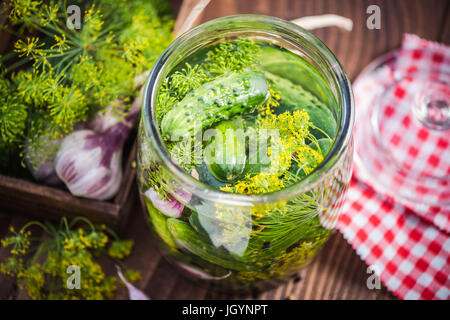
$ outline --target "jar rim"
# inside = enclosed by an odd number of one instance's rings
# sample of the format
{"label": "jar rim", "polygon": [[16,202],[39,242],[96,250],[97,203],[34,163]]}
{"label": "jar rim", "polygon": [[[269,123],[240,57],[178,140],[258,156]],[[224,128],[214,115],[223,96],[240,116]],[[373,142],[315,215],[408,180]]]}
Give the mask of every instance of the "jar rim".
{"label": "jar rim", "polygon": [[[145,137],[152,140],[152,144],[161,163],[169,173],[184,190],[196,195],[201,198],[216,201],[220,198],[221,202],[246,206],[283,201],[287,201],[313,188],[331,174],[333,168],[337,166],[342,154],[351,142],[354,120],[354,104],[350,81],[338,60],[326,45],[318,38],[308,31],[291,22],[275,17],[251,14],[238,14],[214,19],[200,25],[178,36],[161,55],[155,64],[145,85],[141,118],[144,128]],[[277,191],[266,193],[248,195],[231,193],[219,190],[194,178],[177,164],[170,155],[161,136],[158,124],[156,123],[152,106],[155,106],[158,86],[162,72],[170,55],[176,53],[175,49],[188,41],[193,37],[209,32],[209,28],[219,28],[224,25],[238,22],[269,25],[276,26],[278,31],[294,33],[298,37],[305,39],[328,64],[330,71],[336,82],[340,98],[338,103],[341,108],[341,115],[337,133],[332,147],[325,158],[314,170],[301,180]]]}

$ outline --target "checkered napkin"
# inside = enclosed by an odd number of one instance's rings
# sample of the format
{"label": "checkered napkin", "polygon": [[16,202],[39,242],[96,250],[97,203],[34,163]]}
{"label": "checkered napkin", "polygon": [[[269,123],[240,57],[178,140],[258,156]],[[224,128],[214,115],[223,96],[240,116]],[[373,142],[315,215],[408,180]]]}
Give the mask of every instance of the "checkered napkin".
{"label": "checkered napkin", "polygon": [[[394,294],[403,299],[450,299],[450,213],[442,208],[406,207],[395,202],[388,196],[374,191],[368,178],[355,165],[354,174],[337,227],[363,260],[379,275],[381,280]],[[450,148],[447,137],[430,136],[429,131],[419,131],[413,136],[406,134],[412,121],[400,102],[416,89],[406,81],[395,89],[391,108],[385,108],[386,121],[381,125],[389,125],[389,130],[391,147],[405,148],[403,163],[418,167],[424,174],[450,174]],[[421,39],[414,35],[404,35],[402,49],[395,53],[396,60],[379,69],[373,77],[363,77],[358,79],[353,86],[357,111],[359,105],[372,102],[384,87],[400,74],[413,76],[417,72],[429,72],[429,76],[450,71],[450,48]],[[438,197],[449,198],[450,194],[446,191]],[[426,195],[427,189],[413,191]],[[399,187],[408,187],[397,180]],[[358,130],[358,112],[355,130]],[[380,177],[384,170],[380,167]]]}

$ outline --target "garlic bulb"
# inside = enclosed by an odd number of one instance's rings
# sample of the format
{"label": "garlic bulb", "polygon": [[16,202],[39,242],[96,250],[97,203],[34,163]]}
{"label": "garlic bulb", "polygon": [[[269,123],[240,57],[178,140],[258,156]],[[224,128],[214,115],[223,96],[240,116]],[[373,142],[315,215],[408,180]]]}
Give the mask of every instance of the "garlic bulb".
{"label": "garlic bulb", "polygon": [[134,102],[127,116],[121,121],[119,121],[102,132],[86,129],[74,131],[64,138],[55,159],[55,169],[58,176],[66,185],[69,190],[73,195],[83,197],[101,200],[105,200],[114,196],[117,192],[120,186],[122,179],[122,152],[123,146],[140,108],[143,90]]}
{"label": "garlic bulb", "polygon": [[97,133],[91,130],[80,130],[73,132],[64,138],[55,160],[55,169],[58,176],[66,185],[73,195],[102,200],[110,198],[116,193],[120,185],[122,177],[121,164],[123,142],[120,136],[110,131],[102,133]]}

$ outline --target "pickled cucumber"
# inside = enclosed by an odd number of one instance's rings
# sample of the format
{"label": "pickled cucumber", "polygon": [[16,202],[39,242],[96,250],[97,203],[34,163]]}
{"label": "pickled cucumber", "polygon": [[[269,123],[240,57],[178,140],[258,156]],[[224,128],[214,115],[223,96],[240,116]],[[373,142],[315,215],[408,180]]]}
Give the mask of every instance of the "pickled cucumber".
{"label": "pickled cucumber", "polygon": [[215,128],[222,137],[216,137],[208,146],[208,150],[206,150],[205,161],[207,164],[209,170],[216,179],[225,182],[231,182],[240,176],[244,171],[246,163],[246,150],[244,130],[245,130],[244,121],[241,117],[236,117],[231,120],[220,122]]}
{"label": "pickled cucumber", "polygon": [[157,210],[149,201],[145,199],[145,203],[150,217],[150,221],[156,234],[162,239],[165,244],[171,248],[177,248],[177,245],[170,234],[166,224],[166,217]]}
{"label": "pickled cucumber", "polygon": [[200,124],[203,129],[208,128],[219,121],[226,120],[236,115],[250,113],[254,111],[256,107],[265,102],[270,94],[268,84],[263,74],[256,71],[247,71],[239,73],[233,73],[227,76],[220,77],[203,85],[189,93],[169,111],[164,116],[160,124],[162,136],[167,139],[183,137],[187,134],[194,134],[196,129],[196,125]]}
{"label": "pickled cucumber", "polygon": [[[271,81],[275,90],[277,90],[280,94],[283,107],[275,108],[275,113],[279,114],[288,111],[293,111],[299,109],[305,110],[308,114],[312,123],[317,127],[324,131],[329,137],[334,137],[337,129],[337,125],[334,117],[330,109],[317,98],[309,92],[305,90],[299,85],[294,84],[289,80],[280,77],[269,72],[265,72],[267,79]],[[326,137],[320,130],[312,129],[311,131],[317,139],[324,138]]]}

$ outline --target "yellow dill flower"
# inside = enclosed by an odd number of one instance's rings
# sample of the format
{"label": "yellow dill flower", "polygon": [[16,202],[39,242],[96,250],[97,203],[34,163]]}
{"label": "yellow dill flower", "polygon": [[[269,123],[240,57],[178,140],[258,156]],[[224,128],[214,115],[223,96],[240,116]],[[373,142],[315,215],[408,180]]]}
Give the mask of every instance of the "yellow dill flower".
{"label": "yellow dill flower", "polygon": [[[297,110],[293,112],[287,112],[277,115],[269,112],[264,112],[265,116],[257,118],[257,125],[259,129],[277,130],[278,134],[270,137],[270,144],[267,149],[267,154],[269,157],[270,164],[268,172],[262,172],[246,176],[230,185],[221,188],[222,191],[243,194],[260,194],[278,191],[284,188],[289,184],[297,182],[302,176],[298,174],[302,171],[308,175],[323,159],[322,153],[307,145],[308,142],[315,141],[309,130],[312,126],[308,113],[303,110]],[[254,208],[252,211],[255,217],[262,217],[267,208]],[[289,171],[293,166],[294,162],[297,167],[294,167],[295,173]],[[276,98],[280,97],[274,92],[270,93]]]}
{"label": "yellow dill flower", "polygon": [[39,12],[40,20],[40,24],[45,27],[46,26],[52,23],[53,23],[57,22],[58,18],[58,12],[60,8],[58,3],[53,3],[50,5],[42,5],[42,7],[40,11]]}
{"label": "yellow dill flower", "polygon": [[265,103],[258,107],[261,116],[269,116],[273,114],[272,109],[277,107],[281,104],[279,103],[280,97],[280,95],[278,91],[274,91],[270,83],[269,86],[269,91],[270,95],[266,103]]}
{"label": "yellow dill flower", "polygon": [[19,259],[15,256],[13,256],[8,258],[5,261],[0,264],[0,272],[7,275],[11,276],[15,276],[23,270],[23,259]]}
{"label": "yellow dill flower", "polygon": [[66,44],[66,36],[63,32],[62,36],[54,35],[55,45],[54,43],[51,47],[51,49],[56,49],[58,53],[62,53],[69,48],[70,48],[70,46]]}
{"label": "yellow dill flower", "polygon": [[19,287],[22,289],[26,289],[29,296],[33,299],[40,299],[43,297],[42,292],[42,288],[44,287],[45,281],[44,273],[41,269],[39,264],[35,264],[28,268],[23,271],[19,272],[17,276],[19,280],[21,279],[22,281],[19,281]]}
{"label": "yellow dill flower", "polygon": [[308,146],[298,146],[294,154],[299,163],[302,165],[305,172],[307,174],[314,170],[315,167],[322,161],[323,161],[323,157],[322,154]]}
{"label": "yellow dill flower", "polygon": [[21,255],[25,254],[30,245],[30,242],[29,237],[31,234],[30,232],[23,229],[18,232],[16,232],[12,225],[9,229],[12,234],[13,232],[13,235],[4,239],[0,240],[3,247],[12,246],[11,251],[10,249],[11,254],[16,255]]}
{"label": "yellow dill flower", "polygon": [[102,232],[94,231],[93,231],[86,237],[89,244],[89,247],[92,248],[96,249],[105,247],[108,241],[108,236]]}
{"label": "yellow dill flower", "polygon": [[117,240],[113,241],[109,249],[108,250],[108,255],[113,258],[122,259],[130,255],[134,244],[133,240]]}
{"label": "yellow dill flower", "polygon": [[141,279],[141,273],[138,271],[130,269],[127,269],[124,275],[127,281],[131,283],[135,283],[137,281]]}
{"label": "yellow dill flower", "polygon": [[35,37],[27,37],[26,42],[20,39],[14,44],[15,50],[15,51],[19,53],[19,57],[28,56],[32,56],[34,57],[38,55],[44,56],[44,53],[42,49],[39,49],[45,45],[44,43],[39,43],[39,38]]}

